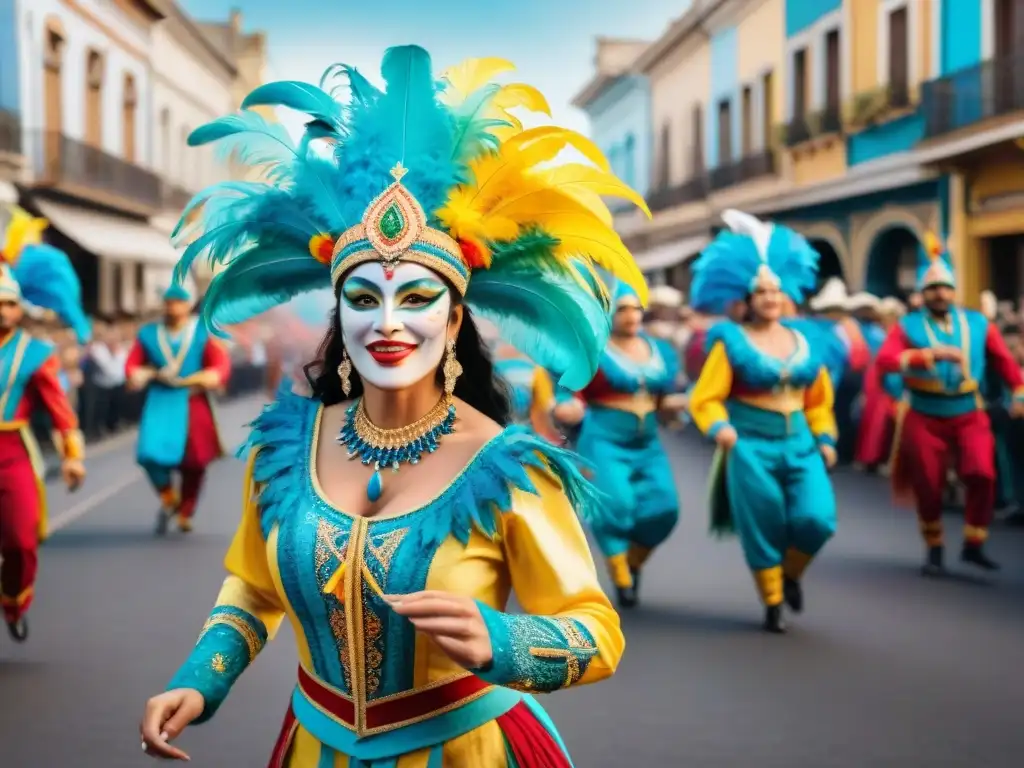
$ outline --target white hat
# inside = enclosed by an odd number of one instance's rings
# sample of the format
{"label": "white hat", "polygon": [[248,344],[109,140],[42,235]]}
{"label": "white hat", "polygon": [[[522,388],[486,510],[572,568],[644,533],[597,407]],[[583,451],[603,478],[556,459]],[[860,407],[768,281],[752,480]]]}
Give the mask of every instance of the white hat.
{"label": "white hat", "polygon": [[871,293],[862,291],[854,294],[848,298],[845,307],[850,312],[867,309],[876,311],[880,311],[881,307],[881,302],[879,298]]}
{"label": "white hat", "polygon": [[683,303],[684,297],[680,291],[668,285],[661,285],[650,288],[648,305],[652,307],[659,306],[669,308],[679,308]]}
{"label": "white hat", "polygon": [[827,281],[821,291],[810,300],[809,305],[812,311],[818,312],[838,309],[842,310],[846,309],[849,298],[845,284],[840,278],[834,277]]}
{"label": "white hat", "polygon": [[879,309],[882,314],[900,316],[906,314],[906,307],[902,301],[895,297],[889,296],[881,299]]}

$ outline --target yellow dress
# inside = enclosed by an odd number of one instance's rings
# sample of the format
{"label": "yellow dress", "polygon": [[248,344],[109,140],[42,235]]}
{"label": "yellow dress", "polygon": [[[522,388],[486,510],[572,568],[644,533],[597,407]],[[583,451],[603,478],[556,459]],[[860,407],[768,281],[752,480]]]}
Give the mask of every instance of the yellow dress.
{"label": "yellow dress", "polygon": [[[228,577],[196,647],[169,687],[198,688],[207,700],[201,720],[210,719],[233,685],[287,615],[299,642],[298,682],[291,696],[291,707],[270,765],[276,768],[397,768],[570,766],[567,754],[550,720],[530,695],[600,680],[612,674],[625,647],[617,615],[602,591],[578,516],[598,499],[567,454],[518,427],[509,428],[487,444],[440,495],[421,509],[396,516],[369,519],[351,516],[327,503],[315,475],[321,408],[315,400],[284,393],[256,421],[250,443],[243,518],[226,558]],[[465,671],[387,606],[382,594],[405,594],[425,589],[466,595],[476,599],[490,632],[495,659],[486,669]],[[504,612],[513,590],[524,614]]]}

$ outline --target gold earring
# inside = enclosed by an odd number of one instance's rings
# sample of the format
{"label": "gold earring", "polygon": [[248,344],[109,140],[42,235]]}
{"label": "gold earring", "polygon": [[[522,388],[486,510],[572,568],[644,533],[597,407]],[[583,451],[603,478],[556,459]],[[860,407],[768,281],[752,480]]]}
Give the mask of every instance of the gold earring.
{"label": "gold earring", "polygon": [[352,370],[352,364],[347,354],[347,350],[343,350],[342,362],[338,365],[337,370],[343,392],[346,397],[350,394],[351,388],[351,383],[350,378]]}
{"label": "gold earring", "polygon": [[449,338],[447,342],[447,350],[443,368],[444,380],[444,389],[447,396],[451,397],[454,392],[457,380],[463,374],[463,369],[455,355],[455,338]]}

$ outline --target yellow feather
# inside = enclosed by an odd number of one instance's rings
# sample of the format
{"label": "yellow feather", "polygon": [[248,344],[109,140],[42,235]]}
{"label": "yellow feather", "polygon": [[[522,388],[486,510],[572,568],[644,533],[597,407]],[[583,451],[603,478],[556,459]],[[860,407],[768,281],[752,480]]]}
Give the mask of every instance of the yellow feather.
{"label": "yellow feather", "polygon": [[634,289],[642,305],[646,306],[648,299],[647,285],[639,268],[629,251],[618,237],[610,238],[602,232],[585,227],[577,228],[569,221],[565,221],[562,226],[545,226],[544,230],[560,241],[555,254],[564,257],[575,255],[583,255]]}
{"label": "yellow feather", "polygon": [[515,65],[506,59],[494,57],[468,59],[442,72],[442,78],[446,80],[452,88],[445,92],[452,100],[461,100],[485,85],[498,75],[506,72],[515,70]]}
{"label": "yellow feather", "polygon": [[646,202],[642,196],[612,174],[580,164],[573,163],[541,172],[547,184],[570,194],[575,190],[584,190],[588,192],[626,199],[636,204],[650,219],[652,215]]}
{"label": "yellow feather", "polygon": [[550,116],[551,112],[548,101],[539,90],[526,84],[514,83],[502,87],[492,100],[492,104],[503,111],[514,108],[523,108],[533,112],[538,112]]}

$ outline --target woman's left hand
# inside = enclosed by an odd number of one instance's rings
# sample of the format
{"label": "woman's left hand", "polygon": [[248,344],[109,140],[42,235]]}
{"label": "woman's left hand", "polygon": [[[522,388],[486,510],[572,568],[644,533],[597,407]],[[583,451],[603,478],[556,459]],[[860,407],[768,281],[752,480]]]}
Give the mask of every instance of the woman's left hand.
{"label": "woman's left hand", "polygon": [[468,670],[478,669],[489,665],[493,658],[491,640],[482,615],[475,601],[469,597],[438,591],[421,591],[405,595],[390,595],[385,598],[395,612],[409,619],[416,629],[429,637],[454,661]]}
{"label": "woman's left hand", "polygon": [[833,446],[826,444],[822,444],[820,447],[820,451],[826,466],[826,467],[830,469],[834,467],[837,461],[837,452]]}

